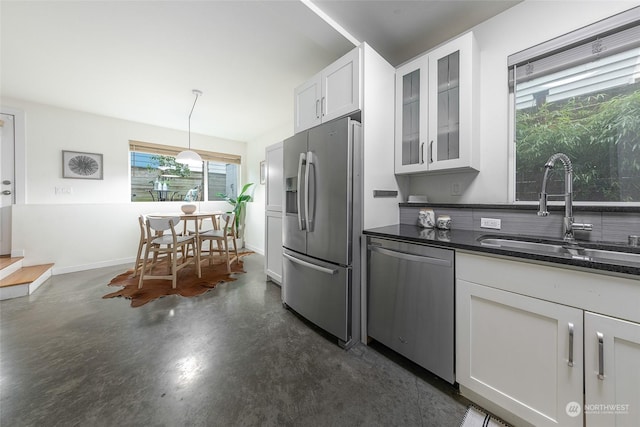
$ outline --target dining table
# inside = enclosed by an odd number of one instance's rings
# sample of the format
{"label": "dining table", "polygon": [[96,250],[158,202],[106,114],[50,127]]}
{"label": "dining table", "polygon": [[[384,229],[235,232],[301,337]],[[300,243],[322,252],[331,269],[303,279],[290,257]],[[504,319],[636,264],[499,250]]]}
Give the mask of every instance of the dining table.
{"label": "dining table", "polygon": [[[183,224],[182,234],[188,234],[192,232],[196,235],[196,239],[198,238],[203,220],[210,218],[212,222],[213,229],[218,230],[219,228],[219,218],[225,212],[221,211],[197,211],[192,213],[176,212],[150,213],[146,216],[152,217],[160,217],[164,218],[173,217],[179,217]],[[189,222],[193,220],[193,230],[189,229]]]}

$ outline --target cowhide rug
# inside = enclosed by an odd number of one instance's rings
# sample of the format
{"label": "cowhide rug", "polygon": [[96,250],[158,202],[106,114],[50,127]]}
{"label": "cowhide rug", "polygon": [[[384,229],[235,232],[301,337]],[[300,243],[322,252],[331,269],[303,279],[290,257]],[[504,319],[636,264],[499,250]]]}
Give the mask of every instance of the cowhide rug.
{"label": "cowhide rug", "polygon": [[[108,286],[118,286],[123,288],[103,296],[102,298],[124,297],[131,300],[131,307],[138,307],[156,299],[169,295],[179,295],[185,297],[191,297],[200,295],[214,288],[218,283],[235,281],[233,274],[244,273],[242,258],[253,252],[240,253],[239,260],[231,263],[231,275],[226,270],[226,263],[217,263],[211,266],[205,260],[201,269],[201,278],[197,277],[195,265],[190,265],[179,271],[176,288],[172,289],[172,280],[148,279],[144,280],[142,288],[138,289],[139,274],[133,277],[133,268],[119,275],[112,279]],[[160,263],[154,268],[153,273],[161,275],[168,271],[168,265]]]}

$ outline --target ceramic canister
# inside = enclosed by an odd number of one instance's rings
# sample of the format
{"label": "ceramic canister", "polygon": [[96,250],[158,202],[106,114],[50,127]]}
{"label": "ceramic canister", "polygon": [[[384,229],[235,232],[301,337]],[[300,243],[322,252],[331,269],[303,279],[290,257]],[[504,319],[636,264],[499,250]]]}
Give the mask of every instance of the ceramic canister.
{"label": "ceramic canister", "polygon": [[434,211],[431,209],[420,209],[418,217],[418,221],[420,225],[425,228],[434,228],[436,224]]}
{"label": "ceramic canister", "polygon": [[437,227],[438,229],[449,230],[451,227],[451,219],[449,215],[441,215],[437,217]]}

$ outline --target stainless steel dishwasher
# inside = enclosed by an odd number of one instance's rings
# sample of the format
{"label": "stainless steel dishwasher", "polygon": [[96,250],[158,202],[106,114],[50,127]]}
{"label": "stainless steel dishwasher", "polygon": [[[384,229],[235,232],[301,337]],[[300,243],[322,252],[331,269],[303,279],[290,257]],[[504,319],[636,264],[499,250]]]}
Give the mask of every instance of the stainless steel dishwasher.
{"label": "stainless steel dishwasher", "polygon": [[368,237],[368,335],[372,338],[399,353],[452,384],[455,382],[454,359],[454,251],[429,246],[373,237]]}

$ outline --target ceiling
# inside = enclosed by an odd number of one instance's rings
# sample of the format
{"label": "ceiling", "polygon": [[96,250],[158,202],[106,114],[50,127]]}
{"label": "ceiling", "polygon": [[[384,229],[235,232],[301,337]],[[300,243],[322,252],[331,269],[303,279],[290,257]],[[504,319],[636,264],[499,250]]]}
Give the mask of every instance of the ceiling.
{"label": "ceiling", "polygon": [[[128,1],[124,0],[44,1],[3,0],[0,4],[0,95],[169,128],[187,130],[189,112],[194,100],[192,89],[202,90],[191,119],[192,132],[233,140],[250,141],[292,122],[294,88],[355,46],[302,2],[296,0],[252,1]],[[503,0],[447,1],[334,1],[318,0],[313,3],[359,41],[366,41],[393,65],[397,65],[520,2]]]}

